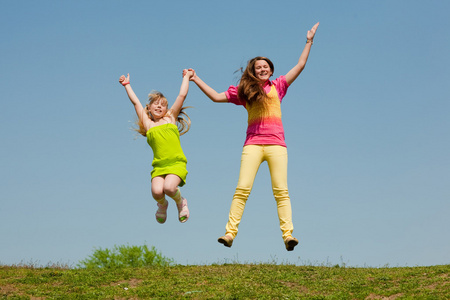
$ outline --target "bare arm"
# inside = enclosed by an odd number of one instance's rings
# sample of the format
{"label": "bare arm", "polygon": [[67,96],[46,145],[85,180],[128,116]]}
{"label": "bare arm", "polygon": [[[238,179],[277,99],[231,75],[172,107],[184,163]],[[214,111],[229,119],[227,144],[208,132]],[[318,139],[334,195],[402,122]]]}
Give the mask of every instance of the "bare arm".
{"label": "bare arm", "polygon": [[302,52],[297,64],[286,74],[286,80],[288,84],[289,85],[293,83],[303,70],[305,66],[309,56],[310,51],[316,31],[320,23],[316,23],[312,28],[312,29],[307,32],[307,42]]}
{"label": "bare arm", "polygon": [[138,98],[131,87],[130,82],[130,77],[128,73],[126,78],[123,74],[118,81],[124,86],[128,96],[130,100],[134,106],[138,117],[144,125],[145,127],[149,126],[147,125],[150,120],[150,119]]}
{"label": "bare arm", "polygon": [[219,93],[209,86],[202,80],[198,77],[193,69],[188,70],[193,72],[193,74],[190,80],[194,82],[206,96],[210,98],[213,102],[219,102],[217,103],[224,102],[228,102],[228,100],[225,94],[225,92]]}
{"label": "bare arm", "polygon": [[193,74],[193,72],[192,71],[188,71],[184,74],[179,94],[171,108],[173,118],[177,118],[178,115],[180,111],[187,96],[189,88],[189,81]]}

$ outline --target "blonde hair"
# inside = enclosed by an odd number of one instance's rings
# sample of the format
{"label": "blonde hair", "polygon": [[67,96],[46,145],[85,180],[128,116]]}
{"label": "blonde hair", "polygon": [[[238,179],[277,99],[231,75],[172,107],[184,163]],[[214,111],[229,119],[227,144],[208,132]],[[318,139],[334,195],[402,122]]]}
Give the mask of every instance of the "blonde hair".
{"label": "blonde hair", "polygon": [[[177,126],[180,136],[184,134],[190,130],[191,121],[188,115],[184,111],[187,107],[182,107],[178,115],[176,120]],[[158,101],[160,101],[162,106],[168,107],[168,101],[162,93],[158,91],[151,91],[148,96],[149,102],[144,108],[145,112],[152,120],[153,118],[149,110],[149,106]],[[137,128],[133,129],[143,136],[146,136],[147,131],[144,126],[144,125],[139,117],[136,121]],[[172,114],[172,110],[168,110],[165,116],[169,116]]]}

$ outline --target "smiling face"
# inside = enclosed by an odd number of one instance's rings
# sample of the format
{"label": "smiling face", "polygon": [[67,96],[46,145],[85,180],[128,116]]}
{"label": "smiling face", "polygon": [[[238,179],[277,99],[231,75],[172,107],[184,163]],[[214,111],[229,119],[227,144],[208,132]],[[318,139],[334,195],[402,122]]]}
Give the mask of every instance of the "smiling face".
{"label": "smiling face", "polygon": [[155,120],[163,118],[166,114],[168,110],[167,101],[163,101],[163,99],[159,99],[155,101],[152,101],[147,107],[151,115]]}
{"label": "smiling face", "polygon": [[157,121],[162,118],[167,114],[168,110],[168,102],[167,100],[161,92],[156,91],[152,91],[148,96],[149,102],[146,106],[146,110],[149,112],[150,116],[153,120],[153,121]]}
{"label": "smiling face", "polygon": [[266,60],[257,60],[254,65],[254,73],[255,77],[256,77],[263,82],[264,82],[270,78],[272,76],[273,72],[269,64]]}

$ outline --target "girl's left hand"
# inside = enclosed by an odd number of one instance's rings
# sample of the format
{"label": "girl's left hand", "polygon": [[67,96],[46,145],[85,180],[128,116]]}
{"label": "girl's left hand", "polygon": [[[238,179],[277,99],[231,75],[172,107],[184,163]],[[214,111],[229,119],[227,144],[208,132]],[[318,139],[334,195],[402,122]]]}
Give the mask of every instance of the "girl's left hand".
{"label": "girl's left hand", "polygon": [[307,33],[307,40],[313,40],[314,37],[317,29],[319,25],[319,22],[315,24]]}

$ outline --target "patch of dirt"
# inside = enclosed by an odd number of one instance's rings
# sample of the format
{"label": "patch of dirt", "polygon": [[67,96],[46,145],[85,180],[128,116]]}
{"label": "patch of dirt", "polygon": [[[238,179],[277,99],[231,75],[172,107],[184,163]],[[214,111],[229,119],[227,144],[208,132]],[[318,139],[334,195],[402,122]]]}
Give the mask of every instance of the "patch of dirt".
{"label": "patch of dirt", "polygon": [[399,294],[392,295],[388,297],[383,296],[374,294],[370,294],[369,296],[364,299],[368,300],[380,299],[383,300],[394,300],[404,295],[401,293],[397,293]]}

